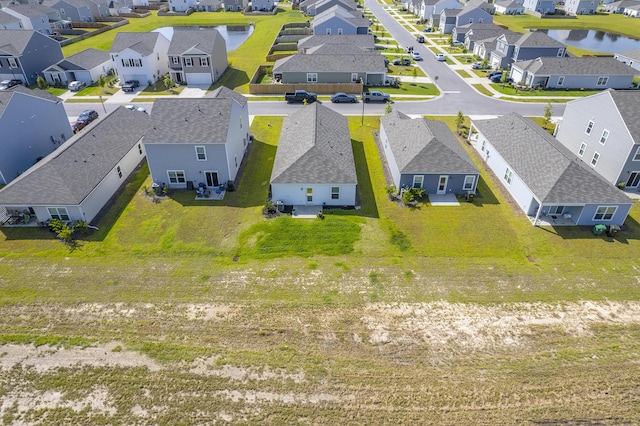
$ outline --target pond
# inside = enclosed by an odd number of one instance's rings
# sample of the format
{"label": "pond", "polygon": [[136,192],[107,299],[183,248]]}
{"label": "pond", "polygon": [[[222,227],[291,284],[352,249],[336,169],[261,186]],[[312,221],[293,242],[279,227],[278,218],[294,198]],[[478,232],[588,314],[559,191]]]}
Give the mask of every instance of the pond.
{"label": "pond", "polygon": [[169,27],[162,27],[153,31],[155,32],[159,32],[170,40],[172,37],[175,30],[181,31],[186,30],[194,31],[213,28],[217,29],[226,42],[226,48],[228,52],[236,49],[253,33],[254,29],[253,25],[248,26],[217,26],[205,27],[191,26]]}
{"label": "pond", "polygon": [[640,49],[640,40],[634,39],[617,34],[593,30],[559,29],[540,30],[559,42],[579,48],[593,51],[611,53],[617,53],[636,49]]}

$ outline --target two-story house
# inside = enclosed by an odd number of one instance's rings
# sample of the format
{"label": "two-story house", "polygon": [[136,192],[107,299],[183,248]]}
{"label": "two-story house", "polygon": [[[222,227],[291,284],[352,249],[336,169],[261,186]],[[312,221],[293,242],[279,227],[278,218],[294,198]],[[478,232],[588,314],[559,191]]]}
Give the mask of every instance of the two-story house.
{"label": "two-story house", "polygon": [[566,0],[564,7],[565,13],[568,15],[592,15],[596,13],[599,1],[593,0]]}
{"label": "two-story house", "polygon": [[35,84],[39,73],[49,66],[54,64],[63,59],[63,54],[59,43],[52,39],[34,30],[8,30],[1,30],[0,57],[0,80],[9,79],[18,79],[28,84]]}
{"label": "two-story house", "polygon": [[10,89],[0,92],[0,128],[2,132],[0,139],[0,183],[5,184],[10,182],[29,168],[41,158],[52,152],[73,135],[63,104],[60,99],[46,92],[37,89],[31,90],[21,86],[16,86]]}
{"label": "two-story house", "polygon": [[640,122],[637,115],[640,110],[640,91],[635,90],[629,91],[607,90],[600,93],[568,102],[562,118],[557,127],[555,135],[558,141],[592,168],[612,185],[625,184],[627,188],[640,189]]}
{"label": "two-story house", "polygon": [[235,180],[250,140],[248,105],[244,97],[226,88],[221,87],[205,98],[187,98],[157,99],[150,116],[150,122],[143,141],[153,183],[168,185],[173,188],[194,189],[202,186],[210,189],[214,189]]}
{"label": "two-story house", "polygon": [[540,13],[544,15],[549,14],[555,14],[555,8],[557,1],[555,0],[523,0],[523,5],[525,9],[531,10]]}
{"label": "two-story house", "polygon": [[467,24],[480,23],[493,23],[493,15],[488,13],[480,7],[465,7],[461,9],[445,9],[440,13],[439,30],[444,34],[451,34],[454,28]]}
{"label": "two-story house", "polygon": [[540,31],[533,31],[524,34],[516,33],[505,33],[496,39],[496,48],[490,54],[489,61],[492,67],[504,69],[514,62],[535,59],[541,57],[562,57],[566,56],[566,46],[550,37],[546,34]]}
{"label": "two-story house", "polygon": [[121,32],[116,35],[111,47],[110,54],[114,67],[119,75],[122,82],[129,80],[138,80],[141,85],[153,83],[158,80],[169,71],[167,54],[170,43],[168,39],[158,32],[151,32],[147,33],[137,32],[133,33],[125,32]]}
{"label": "two-story house", "polygon": [[634,49],[614,54],[614,58],[619,61],[630,66],[639,71],[640,71],[640,49]]}
{"label": "two-story house", "polygon": [[172,12],[185,12],[190,8],[195,10],[197,5],[197,0],[169,0],[169,7]]}
{"label": "two-story house", "polygon": [[27,4],[11,4],[4,8],[3,11],[21,20],[23,28],[37,31],[46,35],[52,34],[52,28],[56,28],[56,26],[60,26],[61,16],[57,10],[38,4],[31,3]]}
{"label": "two-story house", "polygon": [[44,3],[53,9],[58,10],[62,19],[68,20],[74,22],[94,22],[96,19],[91,9],[89,0],[55,0]]}
{"label": "two-story house", "polygon": [[440,16],[441,12],[445,9],[462,9],[463,5],[457,0],[421,0],[419,9],[417,15],[421,18],[429,21],[429,26],[431,27],[438,28]]}
{"label": "two-story house", "polygon": [[249,5],[249,0],[225,0],[224,2],[225,10],[230,11],[240,11],[247,10],[247,9]]}
{"label": "two-story house", "polygon": [[198,30],[190,29],[176,29],[171,40],[168,51],[169,65],[169,70],[172,80],[179,83],[210,85],[217,81],[228,67],[226,44],[225,40],[216,29],[202,29]]}
{"label": "two-story house", "polygon": [[18,17],[12,15],[7,13],[0,9],[0,30],[7,29],[24,29],[22,22]]}

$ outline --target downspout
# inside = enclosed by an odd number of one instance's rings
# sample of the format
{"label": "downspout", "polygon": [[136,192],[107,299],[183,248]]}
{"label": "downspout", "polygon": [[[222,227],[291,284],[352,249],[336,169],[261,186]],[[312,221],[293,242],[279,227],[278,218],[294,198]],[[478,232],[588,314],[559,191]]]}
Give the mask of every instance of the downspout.
{"label": "downspout", "polygon": [[536,226],[538,226],[538,223],[540,215],[542,211],[543,206],[540,202],[540,204],[536,212],[536,214],[533,225]]}

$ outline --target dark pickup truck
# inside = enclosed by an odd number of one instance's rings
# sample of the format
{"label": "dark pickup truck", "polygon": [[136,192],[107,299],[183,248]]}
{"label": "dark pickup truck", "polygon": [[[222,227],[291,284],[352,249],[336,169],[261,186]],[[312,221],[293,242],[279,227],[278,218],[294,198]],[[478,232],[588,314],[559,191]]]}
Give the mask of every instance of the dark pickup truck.
{"label": "dark pickup truck", "polygon": [[302,102],[306,100],[308,104],[317,100],[317,94],[315,93],[308,92],[305,90],[296,90],[295,92],[291,92],[285,93],[285,100],[288,102]]}
{"label": "dark pickup truck", "polygon": [[140,84],[138,80],[127,80],[122,86],[123,93],[124,92],[133,92]]}

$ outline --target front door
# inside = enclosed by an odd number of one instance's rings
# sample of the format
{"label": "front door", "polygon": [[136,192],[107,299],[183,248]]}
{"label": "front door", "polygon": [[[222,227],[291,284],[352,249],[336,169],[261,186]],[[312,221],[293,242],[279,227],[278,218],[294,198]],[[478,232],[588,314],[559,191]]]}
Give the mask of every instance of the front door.
{"label": "front door", "polygon": [[218,172],[205,172],[205,176],[207,185],[209,187],[215,187],[219,186]]}
{"label": "front door", "polygon": [[446,189],[447,185],[448,177],[447,175],[443,175],[439,177],[439,182],[436,194],[446,194]]}
{"label": "front door", "polygon": [[640,172],[631,172],[630,176],[626,184],[627,187],[632,187],[634,188],[639,186],[640,182]]}

